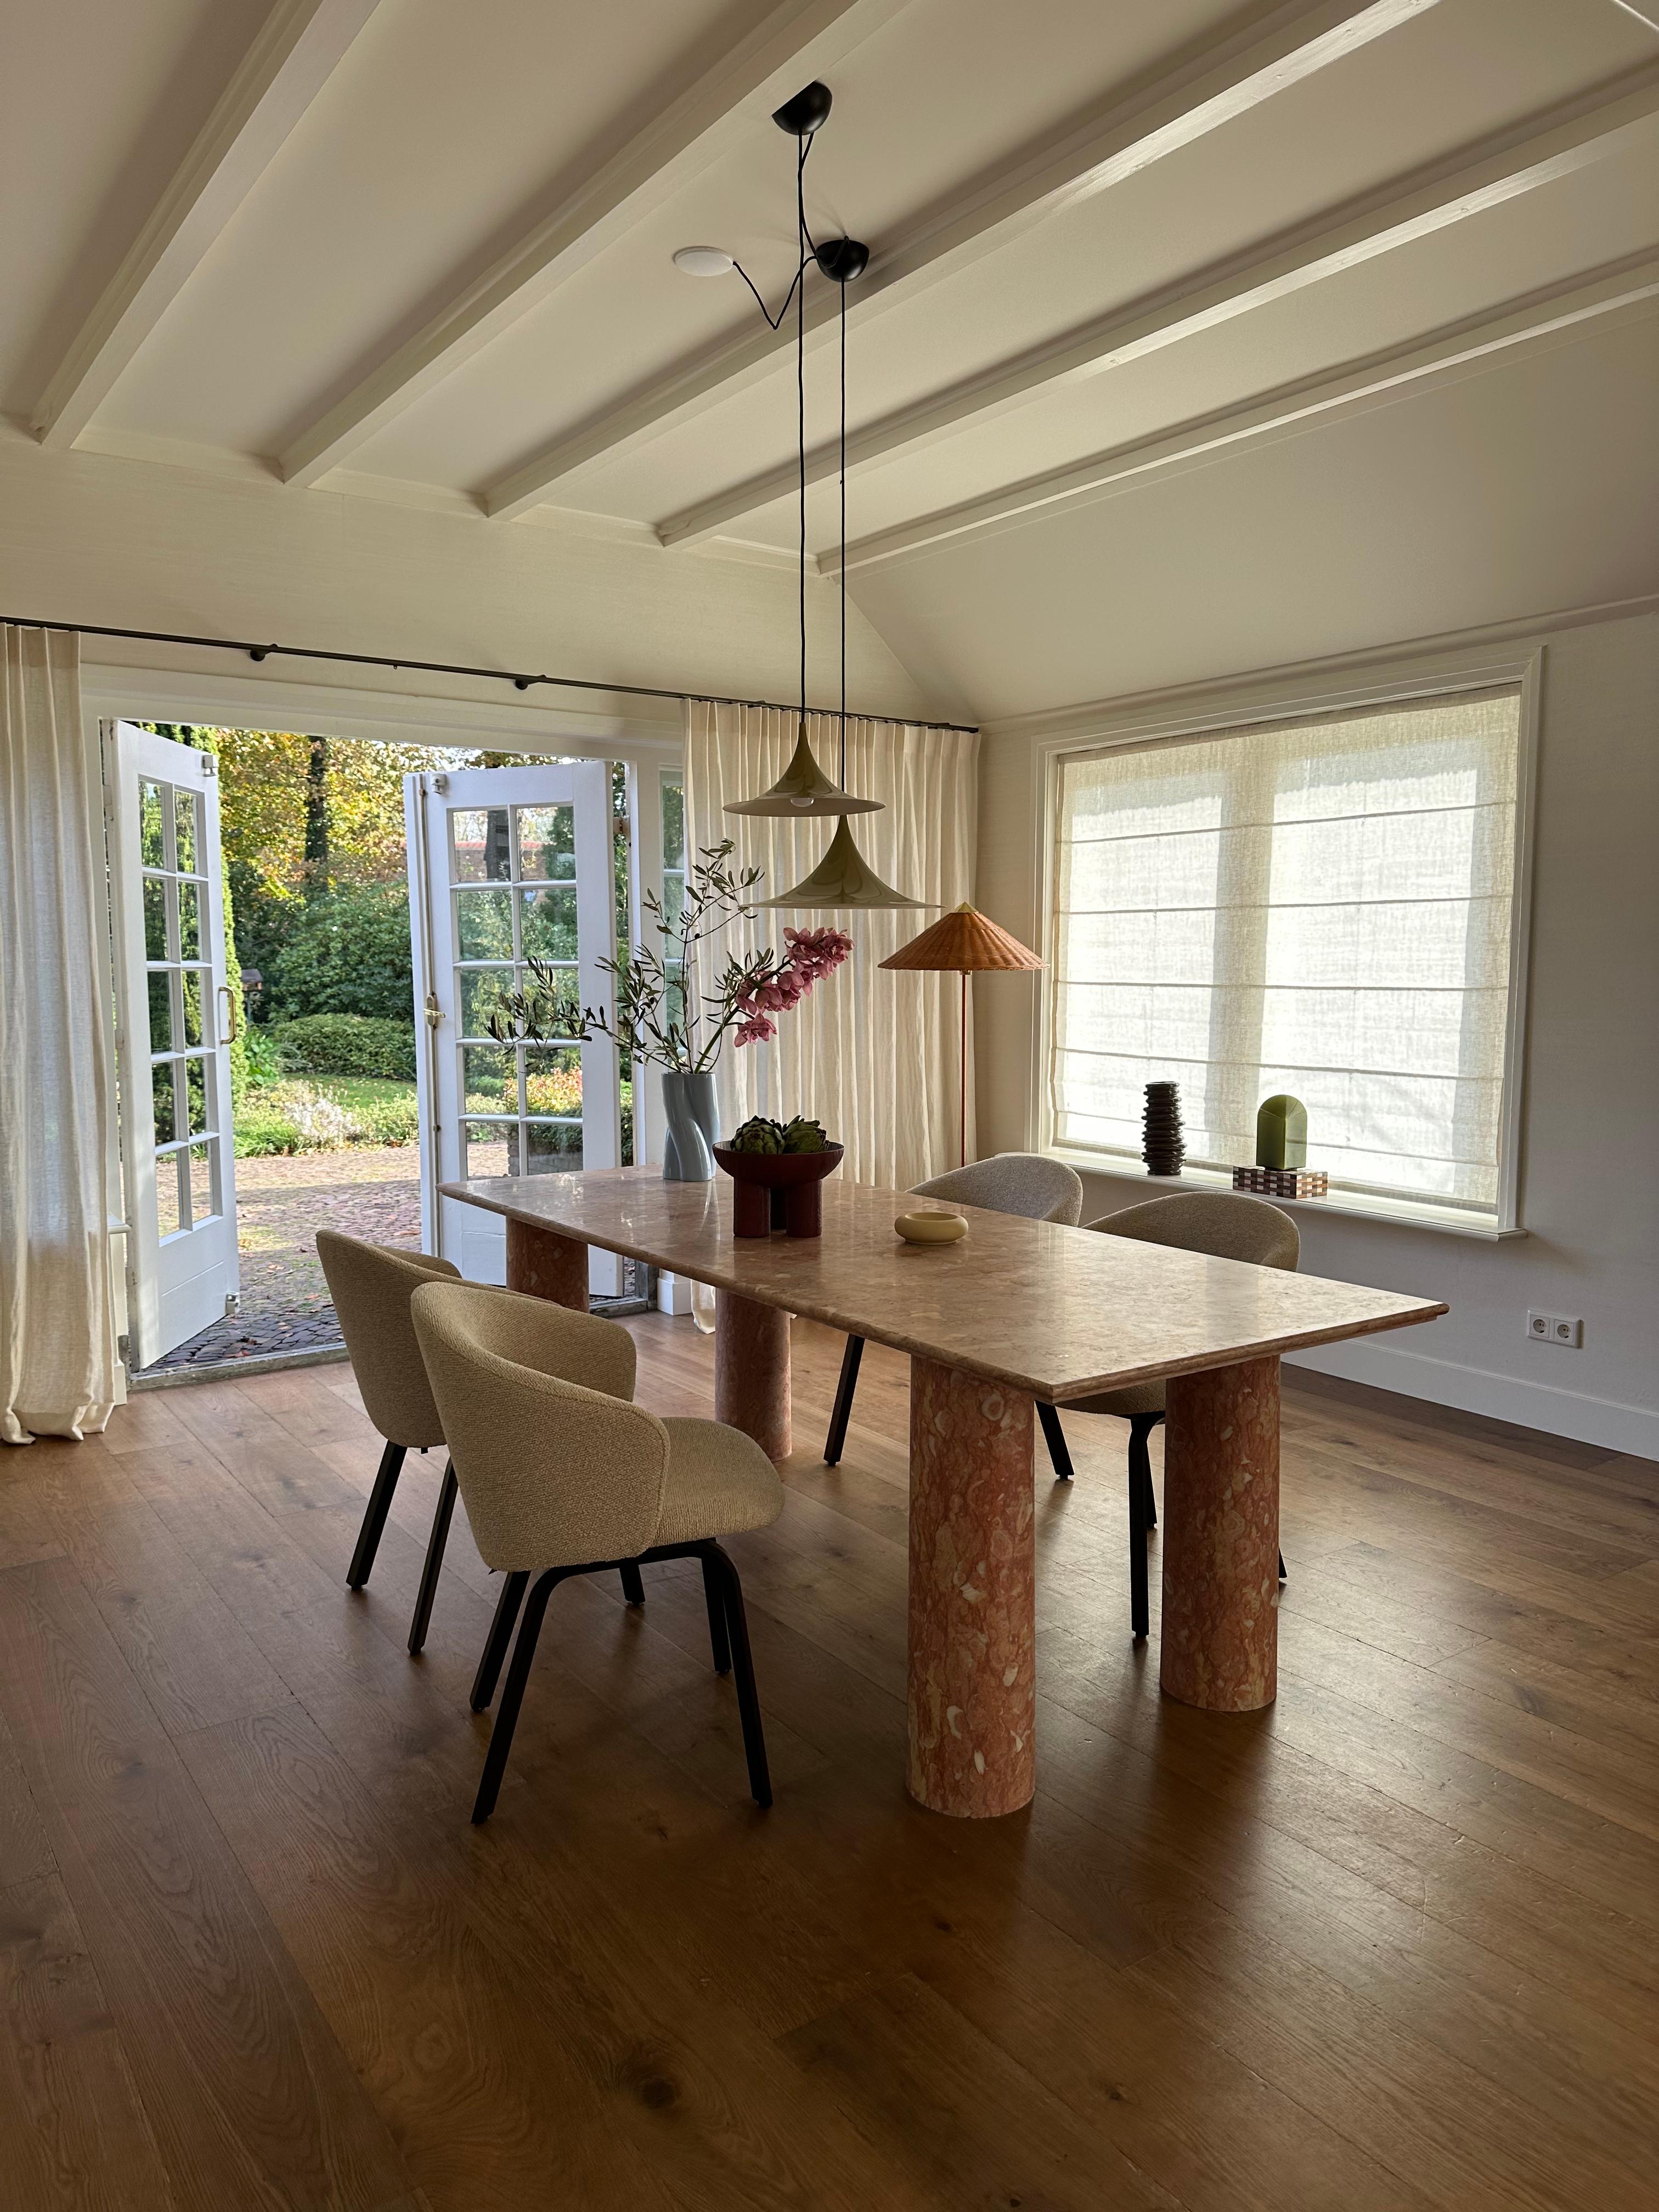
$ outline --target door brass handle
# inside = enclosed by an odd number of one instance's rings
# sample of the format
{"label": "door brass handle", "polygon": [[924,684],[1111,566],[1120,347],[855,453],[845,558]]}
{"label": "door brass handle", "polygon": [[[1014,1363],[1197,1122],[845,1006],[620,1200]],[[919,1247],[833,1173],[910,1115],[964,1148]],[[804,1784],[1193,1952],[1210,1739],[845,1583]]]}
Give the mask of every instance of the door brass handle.
{"label": "door brass handle", "polygon": [[222,983],[217,988],[227,1003],[228,1017],[225,1041],[228,1044],[235,1042],[240,1036],[241,1027],[238,1001],[239,994],[227,983]]}

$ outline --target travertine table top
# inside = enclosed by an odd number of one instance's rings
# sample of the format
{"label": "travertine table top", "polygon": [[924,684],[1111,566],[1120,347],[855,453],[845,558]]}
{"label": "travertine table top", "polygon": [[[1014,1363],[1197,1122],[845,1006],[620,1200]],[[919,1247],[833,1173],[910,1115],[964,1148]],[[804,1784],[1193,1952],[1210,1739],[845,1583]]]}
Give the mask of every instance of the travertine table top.
{"label": "travertine table top", "polygon": [[894,1234],[894,1218],[916,1204],[908,1195],[830,1178],[823,1186],[823,1233],[819,1239],[735,1239],[728,1179],[707,1184],[665,1182],[655,1169],[637,1168],[445,1183],[443,1194],[949,1364],[1060,1402],[1166,1375],[1199,1370],[1431,1320],[1448,1310],[1443,1303],[1240,1263],[966,1206],[951,1206],[969,1220],[969,1234],[954,1245],[912,1247]]}

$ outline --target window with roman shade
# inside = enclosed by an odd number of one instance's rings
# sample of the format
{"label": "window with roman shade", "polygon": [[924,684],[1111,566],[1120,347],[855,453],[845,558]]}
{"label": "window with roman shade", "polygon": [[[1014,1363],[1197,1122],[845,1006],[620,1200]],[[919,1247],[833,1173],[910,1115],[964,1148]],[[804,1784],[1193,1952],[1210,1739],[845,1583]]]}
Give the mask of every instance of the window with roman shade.
{"label": "window with roman shade", "polygon": [[1048,1075],[1051,1140],[1065,1149],[1139,1158],[1144,1085],[1170,1078],[1180,1085],[1188,1164],[1223,1170],[1254,1161],[1256,1108],[1269,1095],[1291,1091],[1308,1108],[1308,1164],[1328,1170],[1332,1189],[1498,1214],[1516,864],[1521,693],[1514,686],[1062,757],[1058,778]]}

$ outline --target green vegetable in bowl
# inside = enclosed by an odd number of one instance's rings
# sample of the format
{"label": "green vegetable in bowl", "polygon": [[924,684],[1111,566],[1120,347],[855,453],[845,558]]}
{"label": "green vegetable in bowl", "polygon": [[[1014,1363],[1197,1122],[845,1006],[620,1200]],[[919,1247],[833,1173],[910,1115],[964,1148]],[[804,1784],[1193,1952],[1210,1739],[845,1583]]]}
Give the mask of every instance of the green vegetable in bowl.
{"label": "green vegetable in bowl", "polygon": [[796,1115],[787,1125],[758,1115],[745,1121],[729,1141],[729,1149],[740,1153],[768,1155],[813,1153],[828,1149],[830,1141],[819,1121]]}

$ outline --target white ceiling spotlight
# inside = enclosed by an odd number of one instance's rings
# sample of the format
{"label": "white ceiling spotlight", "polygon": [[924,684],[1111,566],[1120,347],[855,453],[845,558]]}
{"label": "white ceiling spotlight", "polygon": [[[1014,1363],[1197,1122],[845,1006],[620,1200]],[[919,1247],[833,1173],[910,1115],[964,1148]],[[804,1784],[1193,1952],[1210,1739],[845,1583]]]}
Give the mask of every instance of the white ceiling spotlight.
{"label": "white ceiling spotlight", "polygon": [[676,267],[684,273],[699,277],[718,276],[729,273],[734,269],[734,258],[719,247],[704,245],[694,245],[680,248],[673,253],[672,259]]}

